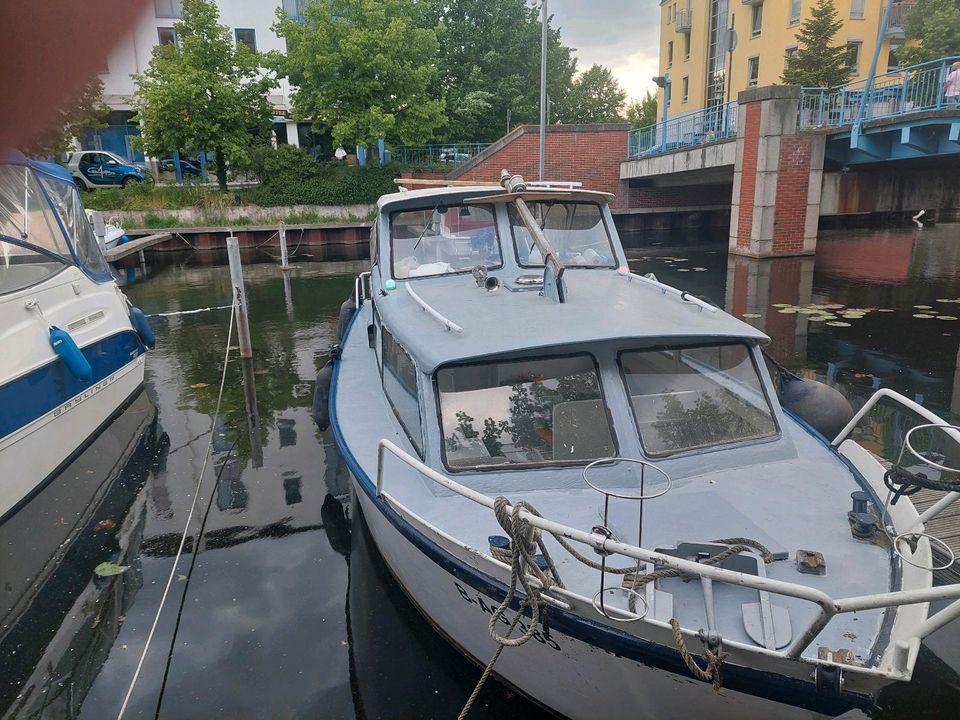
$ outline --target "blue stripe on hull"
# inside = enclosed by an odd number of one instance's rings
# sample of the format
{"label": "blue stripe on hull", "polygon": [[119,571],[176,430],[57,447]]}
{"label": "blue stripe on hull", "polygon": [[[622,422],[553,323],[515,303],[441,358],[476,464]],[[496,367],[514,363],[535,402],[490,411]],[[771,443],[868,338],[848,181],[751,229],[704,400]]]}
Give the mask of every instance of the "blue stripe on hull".
{"label": "blue stripe on hull", "polygon": [[46,414],[121,368],[143,353],[145,349],[134,331],[128,329],[82,348],[82,352],[92,367],[93,373],[92,382],[86,383],[74,377],[62,359],[58,358],[43,366],[0,387],[0,438],[5,437]]}
{"label": "blue stripe on hull", "polygon": [[[337,386],[342,358],[334,361],[330,395],[330,425],[341,455],[364,492],[388,520],[404,537],[427,557],[457,579],[498,602],[506,596],[506,586],[498,580],[463,562],[419,532],[381,498],[377,496],[375,485],[349,449],[339,425],[336,406]],[[817,691],[814,684],[791,677],[726,663],[723,668],[723,686],[729,690],[830,716],[836,716],[855,708],[868,709],[874,705],[872,697],[846,691],[839,697],[829,697]],[[617,630],[603,624],[554,608],[548,608],[548,626],[567,636],[639,663],[681,676],[693,677],[676,650]],[[361,313],[356,312],[344,336],[344,344],[354,321]],[[519,610],[519,601],[514,601],[513,610]]]}

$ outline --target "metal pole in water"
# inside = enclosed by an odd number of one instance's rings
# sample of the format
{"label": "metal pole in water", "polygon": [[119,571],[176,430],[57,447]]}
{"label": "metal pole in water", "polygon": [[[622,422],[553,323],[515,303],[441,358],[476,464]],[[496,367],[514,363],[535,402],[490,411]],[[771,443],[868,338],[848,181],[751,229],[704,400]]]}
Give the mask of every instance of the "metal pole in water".
{"label": "metal pole in water", "polygon": [[281,222],[279,229],[279,238],[281,254],[281,266],[283,270],[289,270],[288,254],[286,240],[286,231],[285,224]]}
{"label": "metal pole in water", "polygon": [[238,238],[232,235],[226,238],[227,247],[235,313],[237,325],[240,354],[241,358],[249,358],[253,357],[249,328],[243,273]]}
{"label": "metal pole in water", "polygon": [[544,182],[546,114],[547,109],[546,100],[547,34],[547,0],[543,0],[541,10],[542,29],[541,34],[542,46],[541,50],[540,97],[540,125],[539,148],[539,172],[538,177],[539,181]]}

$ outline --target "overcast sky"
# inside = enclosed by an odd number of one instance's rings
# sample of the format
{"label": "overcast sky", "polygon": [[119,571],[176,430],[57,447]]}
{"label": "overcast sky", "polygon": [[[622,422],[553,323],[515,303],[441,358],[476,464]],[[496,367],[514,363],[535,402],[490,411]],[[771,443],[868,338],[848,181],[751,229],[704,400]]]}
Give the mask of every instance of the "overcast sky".
{"label": "overcast sky", "polygon": [[560,26],[563,43],[575,49],[578,60],[578,69],[584,70],[596,63],[609,67],[631,99],[640,99],[646,90],[654,88],[651,78],[658,73],[659,0],[548,0],[548,11],[554,17],[553,26]]}

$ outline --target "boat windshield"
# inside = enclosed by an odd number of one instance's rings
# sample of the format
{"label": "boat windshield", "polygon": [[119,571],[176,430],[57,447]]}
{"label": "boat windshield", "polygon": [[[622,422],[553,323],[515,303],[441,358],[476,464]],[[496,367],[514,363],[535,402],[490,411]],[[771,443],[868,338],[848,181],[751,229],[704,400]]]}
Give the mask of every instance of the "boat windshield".
{"label": "boat windshield", "polygon": [[423,209],[398,211],[390,215],[391,251],[394,277],[398,279],[441,275],[469,271],[478,266],[493,268],[502,267],[502,255],[492,206],[452,204]]}
{"label": "boat windshield", "polygon": [[[597,203],[550,201],[532,201],[527,203],[534,217],[540,224],[547,239],[559,255],[559,259],[565,266],[598,267],[616,267],[616,260],[610,236],[603,218],[601,207]],[[541,267],[545,264],[542,255],[512,204],[509,208],[512,235],[518,262],[523,267]]]}
{"label": "boat windshield", "polygon": [[441,368],[436,374],[443,439],[443,456],[446,467],[453,470],[499,465],[525,466],[541,464],[580,463],[615,455],[615,448],[595,365],[589,355],[489,363]]}
{"label": "boat windshield", "polygon": [[720,346],[623,352],[620,356],[622,373],[645,452],[651,456],[660,456],[723,444],[760,439],[776,435],[777,428],[757,370],[746,344],[732,344]]}
{"label": "boat windshield", "polygon": [[110,280],[110,273],[84,211],[75,186],[71,182],[36,171],[27,164],[1,164],[0,169],[0,293],[11,292],[35,284],[73,264],[79,264],[93,279]]}

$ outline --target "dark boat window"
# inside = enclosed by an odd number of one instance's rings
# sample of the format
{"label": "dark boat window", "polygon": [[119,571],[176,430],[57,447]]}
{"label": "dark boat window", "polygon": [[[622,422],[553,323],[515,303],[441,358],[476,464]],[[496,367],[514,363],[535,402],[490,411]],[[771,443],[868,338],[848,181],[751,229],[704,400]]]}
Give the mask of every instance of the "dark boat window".
{"label": "dark boat window", "polygon": [[423,448],[422,429],[417,380],[417,370],[412,359],[386,328],[381,327],[383,372],[382,377],[384,391],[397,417],[418,453],[423,457]]}
{"label": "dark boat window", "polygon": [[595,365],[590,355],[466,365],[442,368],[436,374],[442,428],[444,464],[452,470],[501,465],[524,466],[542,464],[581,463],[615,455],[615,447]]}
{"label": "dark boat window", "polygon": [[[581,203],[552,201],[526,202],[534,217],[540,224],[547,239],[559,255],[559,259],[566,267],[615,267],[617,261],[600,206],[595,203]],[[510,205],[509,212],[513,240],[518,262],[522,267],[543,267],[544,263],[542,256],[516,210]]]}
{"label": "dark boat window", "polygon": [[622,352],[620,360],[624,380],[645,452],[652,457],[723,444],[766,438],[777,434],[777,428],[756,367],[746,346],[741,343],[721,346]]}
{"label": "dark boat window", "polygon": [[452,205],[394,212],[390,217],[391,251],[394,277],[398,279],[433,276],[469,271],[478,266],[497,268],[502,266],[502,257],[493,208],[488,205]]}

